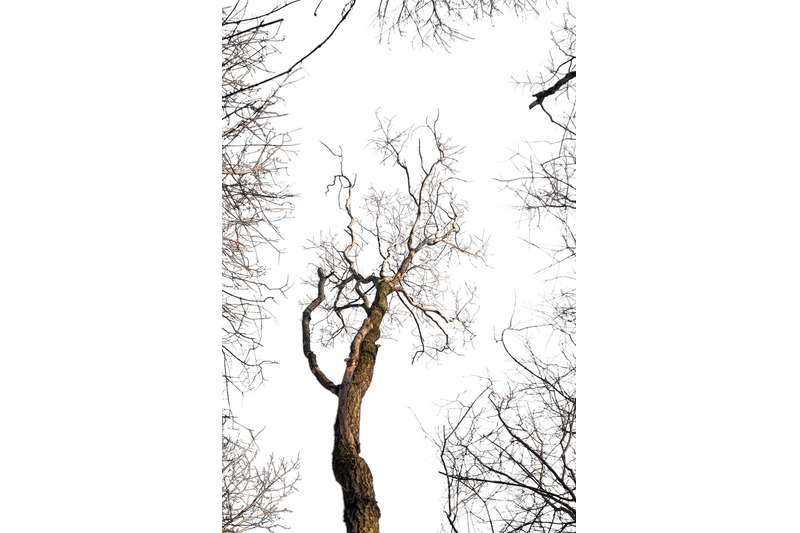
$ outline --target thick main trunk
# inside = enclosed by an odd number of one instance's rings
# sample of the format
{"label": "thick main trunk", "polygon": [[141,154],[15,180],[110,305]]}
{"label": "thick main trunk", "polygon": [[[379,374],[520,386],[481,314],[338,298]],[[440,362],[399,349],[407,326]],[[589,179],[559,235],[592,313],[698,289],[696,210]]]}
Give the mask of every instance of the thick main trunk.
{"label": "thick main trunk", "polygon": [[360,455],[360,422],[361,402],[372,380],[377,353],[376,341],[380,336],[380,324],[387,307],[387,297],[392,288],[387,284],[380,284],[363,329],[366,333],[360,343],[355,343],[355,358],[351,349],[351,359],[355,359],[351,377],[348,387],[343,383],[340,392],[340,399],[334,431],[333,468],[335,478],[342,488],[344,503],[344,519],[348,533],[379,533],[379,521],[380,513],[375,496],[372,474],[367,464]]}
{"label": "thick main trunk", "polygon": [[379,533],[379,525],[380,511],[376,501],[372,476],[368,465],[360,456],[348,453],[340,453],[336,451],[340,446],[337,438],[333,461],[335,477],[342,487],[344,506],[344,518],[347,533]]}

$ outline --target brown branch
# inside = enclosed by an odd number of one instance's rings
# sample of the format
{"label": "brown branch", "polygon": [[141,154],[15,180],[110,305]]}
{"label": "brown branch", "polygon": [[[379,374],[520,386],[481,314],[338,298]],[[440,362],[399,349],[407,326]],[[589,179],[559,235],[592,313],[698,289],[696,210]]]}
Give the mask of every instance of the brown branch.
{"label": "brown branch", "polygon": [[318,288],[318,296],[307,306],[302,315],[302,326],[303,350],[304,354],[308,360],[310,370],[321,385],[335,395],[339,395],[339,386],[330,381],[319,367],[316,360],[316,355],[311,351],[310,342],[310,320],[311,314],[316,308],[325,298],[324,290],[325,278],[322,268],[318,268],[317,272],[319,277]]}
{"label": "brown branch", "polygon": [[570,71],[554,85],[548,89],[543,90],[533,95],[536,100],[529,105],[529,109],[533,109],[534,107],[543,103],[546,97],[551,96],[557,92],[565,84],[570,80],[576,77],[576,71]]}

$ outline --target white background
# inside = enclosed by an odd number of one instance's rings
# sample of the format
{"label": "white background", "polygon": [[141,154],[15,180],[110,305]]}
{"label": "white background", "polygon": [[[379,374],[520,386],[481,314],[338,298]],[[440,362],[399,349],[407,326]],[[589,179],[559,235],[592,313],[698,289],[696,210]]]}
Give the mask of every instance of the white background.
{"label": "white background", "polygon": [[[682,3],[650,7],[631,2],[580,7],[581,113],[580,274],[581,528],[620,531],[793,530],[798,468],[795,422],[797,355],[796,163],[797,88],[788,51],[797,49],[791,7]],[[183,4],[42,3],[10,6],[3,40],[6,123],[1,221],[4,234],[3,403],[5,416],[2,515],[10,531],[216,531],[219,521],[218,214],[219,9]],[[381,97],[362,101],[368,113],[346,122],[347,136],[315,126],[297,134],[310,149],[319,137],[342,145],[355,170],[376,103],[404,120],[419,122],[439,107],[444,130],[470,149],[483,146],[464,122],[482,123],[497,147],[487,148],[486,164],[494,166],[521,137],[511,117],[494,124],[496,109],[524,96],[487,85],[538,65],[523,46],[504,71],[472,69],[476,54],[452,70],[462,89],[472,81],[482,94],[460,103],[427,96],[434,89],[424,75],[391,97],[364,66],[362,84]],[[405,473],[378,460],[377,438],[362,436],[383,510],[389,510],[387,478]],[[384,347],[364,410],[378,404],[377,392],[401,366],[400,347]],[[310,76],[286,97],[325,108],[308,90],[332,65],[331,47],[307,65]],[[325,454],[319,464],[327,468],[330,421],[325,421],[322,442],[303,452],[305,491],[314,465],[311,448]],[[440,367],[404,369],[422,381],[453,370],[449,360]],[[409,432],[416,431],[396,393],[386,402]],[[330,86],[331,105],[346,105],[349,79]],[[330,400],[309,376],[300,376],[318,405]],[[281,323],[292,335],[297,323]]]}

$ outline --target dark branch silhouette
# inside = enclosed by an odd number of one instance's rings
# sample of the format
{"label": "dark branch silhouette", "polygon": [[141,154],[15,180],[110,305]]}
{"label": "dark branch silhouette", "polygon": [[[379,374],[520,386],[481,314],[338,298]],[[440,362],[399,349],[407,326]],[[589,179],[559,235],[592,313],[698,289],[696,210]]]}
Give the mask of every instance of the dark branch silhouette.
{"label": "dark branch silhouette", "polygon": [[546,97],[556,94],[567,82],[576,77],[576,71],[571,71],[566,74],[555,84],[549,88],[541,91],[533,95],[536,100],[529,105],[529,110],[538,105],[541,105]]}
{"label": "dark branch silhouette", "polygon": [[345,6],[338,22],[325,38],[313,48],[290,66],[284,70],[265,79],[251,84],[246,87],[240,87],[224,95],[225,98],[230,98],[245,90],[253,89],[273,81],[290,75],[295,72],[302,64],[306,60],[325,45],[334,35],[352,11],[356,4],[356,0],[350,0]]}

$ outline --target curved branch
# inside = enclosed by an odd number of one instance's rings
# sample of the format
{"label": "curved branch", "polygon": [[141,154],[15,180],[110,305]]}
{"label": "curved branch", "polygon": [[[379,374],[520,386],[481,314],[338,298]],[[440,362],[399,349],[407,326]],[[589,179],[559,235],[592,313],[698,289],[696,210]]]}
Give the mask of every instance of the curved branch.
{"label": "curved branch", "polygon": [[322,268],[318,268],[317,272],[319,280],[318,285],[318,296],[307,306],[302,315],[302,328],[303,350],[304,354],[308,360],[310,370],[321,385],[335,395],[339,396],[339,386],[330,381],[321,370],[317,364],[316,356],[311,349],[310,344],[310,320],[311,314],[316,308],[325,298],[324,290],[325,278]]}

